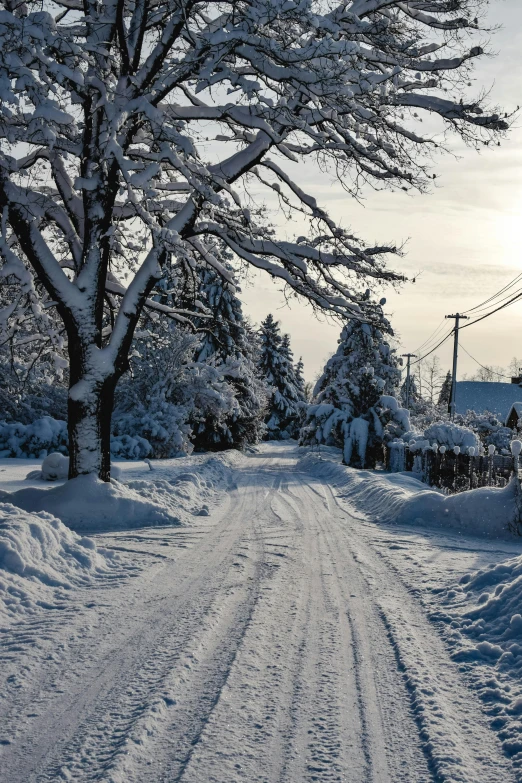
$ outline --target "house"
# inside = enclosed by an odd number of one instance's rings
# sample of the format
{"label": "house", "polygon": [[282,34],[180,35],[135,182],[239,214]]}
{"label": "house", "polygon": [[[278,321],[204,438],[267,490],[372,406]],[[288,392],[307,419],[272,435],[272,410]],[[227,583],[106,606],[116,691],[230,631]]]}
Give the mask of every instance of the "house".
{"label": "house", "polygon": [[507,383],[472,381],[457,381],[456,388],[456,413],[465,414],[469,409],[477,413],[489,412],[495,414],[502,422],[506,421],[516,403],[520,404],[522,414],[522,386],[515,382]]}
{"label": "house", "polygon": [[515,402],[512,406],[505,420],[505,426],[506,426],[512,429],[519,429],[519,422],[522,426],[522,402]]}

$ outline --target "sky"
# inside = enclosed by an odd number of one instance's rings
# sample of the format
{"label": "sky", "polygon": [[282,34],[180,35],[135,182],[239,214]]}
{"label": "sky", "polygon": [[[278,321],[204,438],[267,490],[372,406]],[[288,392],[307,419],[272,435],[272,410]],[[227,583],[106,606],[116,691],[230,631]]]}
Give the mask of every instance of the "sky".
{"label": "sky", "polygon": [[[304,184],[333,217],[368,242],[406,244],[406,257],[390,259],[390,267],[416,281],[406,283],[397,292],[390,288],[384,291],[387,301],[385,309],[400,341],[400,351],[418,353],[418,349],[440,325],[442,338],[454,322],[446,321],[442,329],[444,316],[476,306],[495,293],[522,271],[522,112],[500,147],[486,147],[480,153],[462,146],[455,149],[457,156],[449,155],[435,158],[436,185],[429,194],[415,194],[366,191],[362,204],[349,197],[331,177],[307,166],[297,171],[298,184]],[[290,332],[294,354],[303,357],[306,378],[312,380],[323,367],[325,359],[335,351],[341,326],[324,319],[317,320],[308,306],[293,301],[289,308],[278,287],[267,275],[254,275],[242,292],[246,313],[257,323],[270,311],[280,320],[283,332]],[[491,0],[489,22],[503,27],[491,37],[490,49],[497,56],[482,58],[475,72],[476,93],[483,87],[490,91],[490,102],[511,112],[522,102],[522,0]],[[461,333],[461,345],[483,365],[507,366],[513,356],[522,357],[522,300]],[[473,374],[479,367],[461,349],[457,378]],[[444,370],[451,368],[452,342],[451,337],[436,353]]]}

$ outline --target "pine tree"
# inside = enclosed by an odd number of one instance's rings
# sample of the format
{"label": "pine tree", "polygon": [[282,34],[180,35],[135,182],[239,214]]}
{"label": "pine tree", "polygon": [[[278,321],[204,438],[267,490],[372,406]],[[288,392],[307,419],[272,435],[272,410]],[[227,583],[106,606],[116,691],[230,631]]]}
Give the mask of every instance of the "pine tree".
{"label": "pine tree", "polygon": [[446,375],[445,379],[440,390],[438,401],[438,405],[445,406],[449,406],[451,394],[452,382],[452,376],[449,370]]}
{"label": "pine tree", "polygon": [[397,355],[388,340],[393,337],[393,330],[383,314],[381,306],[368,304],[367,316],[368,322],[352,319],[343,328],[336,353],[328,361],[314,391],[314,404],[309,407],[306,422],[301,435],[301,444],[324,443],[342,448],[344,463],[358,467],[374,467],[385,433],[385,427],[392,420],[405,430],[410,426],[407,412],[400,408],[395,397],[400,377]]}
{"label": "pine tree", "polygon": [[[267,401],[267,388],[257,368],[259,341],[254,331],[244,319],[241,302],[237,295],[239,289],[236,284],[228,282],[212,268],[207,268],[201,274],[197,295],[211,314],[211,319],[200,319],[201,341],[195,356],[196,361],[211,363],[233,390],[237,403],[228,416],[220,417],[207,416],[194,423],[193,441],[197,449],[243,448],[247,445],[257,443],[264,434],[264,420]],[[234,271],[229,263],[224,264],[232,280]]]}
{"label": "pine tree", "polygon": [[267,429],[267,438],[276,440],[297,437],[305,401],[304,393],[294,367],[289,335],[281,335],[279,324],[270,313],[260,327],[261,348],[259,366],[263,377],[272,390],[268,405],[268,410],[265,421]]}
{"label": "pine tree", "polygon": [[[415,377],[413,373],[411,373],[409,379],[405,379],[401,387],[399,398],[403,406],[409,407],[419,402],[420,396],[417,386]],[[409,390],[408,392],[407,385],[409,385]],[[407,400],[410,405],[407,406]]]}
{"label": "pine tree", "polygon": [[296,385],[302,397],[303,401],[307,401],[306,382],[304,376],[304,365],[301,356],[298,362],[295,366],[295,375]]}

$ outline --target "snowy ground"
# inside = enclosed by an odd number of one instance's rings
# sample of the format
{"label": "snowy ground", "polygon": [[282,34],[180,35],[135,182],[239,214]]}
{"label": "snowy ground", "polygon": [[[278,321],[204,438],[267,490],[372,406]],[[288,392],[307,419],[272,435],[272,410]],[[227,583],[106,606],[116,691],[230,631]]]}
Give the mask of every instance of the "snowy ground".
{"label": "snowy ground", "polygon": [[[385,524],[381,478],[366,473],[363,490],[353,491],[354,478],[340,466],[302,455],[290,444],[269,444],[250,456],[200,457],[162,463],[153,472],[140,463],[123,465],[125,481],[169,481],[179,512],[179,525],[115,531],[91,536],[97,561],[81,575],[81,562],[68,552],[83,541],[60,529],[54,553],[72,568],[67,587],[53,586],[32,571],[22,575],[0,566],[0,578],[16,580],[16,589],[47,591],[45,601],[19,606],[2,629],[0,661],[0,779],[14,783],[67,781],[117,783],[196,783],[349,781],[356,783],[509,783],[522,780],[522,684],[518,662],[522,665],[522,543],[513,538],[463,535],[417,516],[407,524]],[[36,465],[7,459],[0,464],[0,488],[11,493],[27,485],[21,478]],[[168,485],[147,490],[167,503]],[[180,473],[200,477],[175,482]],[[198,515],[204,501],[210,515]],[[397,510],[397,493],[389,499]]]}

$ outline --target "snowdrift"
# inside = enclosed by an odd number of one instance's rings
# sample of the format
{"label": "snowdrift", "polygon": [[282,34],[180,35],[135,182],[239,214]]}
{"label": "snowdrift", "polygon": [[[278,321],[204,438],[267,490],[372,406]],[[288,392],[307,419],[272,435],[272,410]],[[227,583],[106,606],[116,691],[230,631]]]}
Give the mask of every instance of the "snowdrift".
{"label": "snowdrift", "polygon": [[475,687],[484,705],[485,712],[493,717],[491,726],[498,731],[505,753],[512,757],[516,767],[522,769],[522,555],[474,572],[464,575],[457,584],[444,591],[441,597],[443,609],[433,615],[432,619],[442,621],[448,629],[448,639],[453,650],[453,658],[471,672]]}
{"label": "snowdrift", "polygon": [[11,503],[28,512],[47,512],[58,518],[70,528],[77,531],[96,531],[158,525],[179,524],[179,518],[173,516],[164,508],[153,501],[143,499],[136,491],[113,480],[109,483],[103,482],[93,475],[87,475],[78,477],[52,489],[29,488],[20,490],[11,494],[0,492],[0,500]]}
{"label": "snowdrift", "polygon": [[109,575],[116,568],[120,567],[118,556],[104,549],[98,549],[92,539],[79,536],[67,528],[61,521],[46,513],[29,513],[6,503],[0,503],[0,622],[3,623],[20,615],[34,612],[37,607],[56,608],[67,598],[67,593],[74,587],[91,585],[96,578]]}
{"label": "snowdrift", "polygon": [[482,488],[452,496],[447,496],[430,489],[412,473],[397,473],[391,474],[352,469],[340,464],[340,456],[329,453],[321,456],[309,453],[300,460],[300,468],[326,481],[336,488],[337,494],[350,502],[372,520],[388,523],[410,524],[451,529],[461,533],[492,538],[503,538],[512,536],[507,527],[516,516],[515,485],[511,484],[504,488]]}
{"label": "snowdrift", "polygon": [[177,525],[190,524],[195,516],[207,516],[210,512],[210,506],[215,503],[230,483],[233,467],[242,456],[238,452],[231,451],[220,455],[182,460],[164,460],[150,463],[152,470],[147,465],[138,469],[133,464],[131,474],[141,477],[126,479],[122,472],[123,481],[102,482],[94,476],[82,476],[51,488],[29,487],[10,493],[0,490],[0,502],[10,503],[30,513],[47,512],[77,532],[97,532],[163,525]]}

